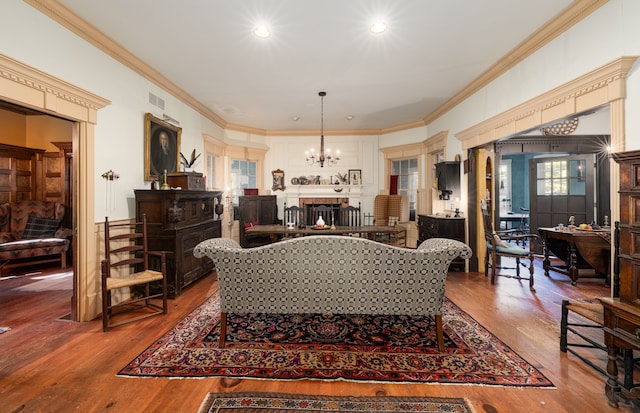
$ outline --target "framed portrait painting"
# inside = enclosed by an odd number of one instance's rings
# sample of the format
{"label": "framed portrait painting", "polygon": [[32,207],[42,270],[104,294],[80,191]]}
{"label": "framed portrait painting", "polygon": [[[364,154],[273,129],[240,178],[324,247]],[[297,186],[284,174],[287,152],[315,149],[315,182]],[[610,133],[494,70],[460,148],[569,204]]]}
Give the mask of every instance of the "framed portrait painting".
{"label": "framed portrait painting", "polygon": [[272,171],[273,182],[272,189],[274,191],[281,190],[285,191],[285,182],[284,184],[285,176],[284,171],[281,170],[281,169],[277,169]]}
{"label": "framed portrait painting", "polygon": [[180,148],[181,128],[168,123],[154,116],[150,113],[145,113],[145,132],[144,167],[145,181],[160,180],[166,170],[167,174],[179,171],[180,157]]}
{"label": "framed portrait painting", "polygon": [[349,184],[352,185],[361,185],[362,183],[361,170],[359,169],[350,169],[349,172]]}

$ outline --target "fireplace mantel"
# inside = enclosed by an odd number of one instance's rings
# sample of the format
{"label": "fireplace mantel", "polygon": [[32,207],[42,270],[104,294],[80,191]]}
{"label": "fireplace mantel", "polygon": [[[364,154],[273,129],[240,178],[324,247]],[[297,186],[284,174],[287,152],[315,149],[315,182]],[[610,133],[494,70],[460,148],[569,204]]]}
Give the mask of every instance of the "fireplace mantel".
{"label": "fireplace mantel", "polygon": [[[287,205],[299,205],[299,198],[330,198],[334,199],[339,198],[347,198],[349,201],[349,205],[357,206],[361,202],[362,190],[362,186],[358,185],[288,185],[285,190]],[[336,191],[337,188],[342,188],[342,191]]]}

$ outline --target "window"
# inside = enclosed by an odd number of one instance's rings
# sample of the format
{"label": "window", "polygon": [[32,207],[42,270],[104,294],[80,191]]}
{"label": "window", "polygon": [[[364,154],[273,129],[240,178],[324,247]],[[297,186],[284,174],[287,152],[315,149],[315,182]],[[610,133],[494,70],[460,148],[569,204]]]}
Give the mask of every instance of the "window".
{"label": "window", "polygon": [[502,161],[499,167],[499,189],[500,215],[503,216],[511,212],[512,211],[511,184],[511,159],[502,160]]}
{"label": "window", "polygon": [[214,188],[216,183],[216,177],[215,173],[216,169],[216,158],[211,154],[207,152],[206,159],[206,185],[209,190]]}
{"label": "window", "polygon": [[244,193],[244,188],[257,188],[257,161],[233,160],[231,167],[231,187],[234,193],[234,203],[238,204],[238,197]]}
{"label": "window", "polygon": [[537,192],[539,196],[564,195],[585,195],[586,191],[585,172],[586,164],[586,160],[555,160],[553,161],[541,162],[537,164],[537,173],[536,177],[537,183]]}
{"label": "window", "polygon": [[415,221],[416,213],[416,204],[418,184],[418,158],[412,158],[410,159],[396,160],[392,161],[392,175],[398,175],[398,194],[403,195],[409,195],[410,220]]}

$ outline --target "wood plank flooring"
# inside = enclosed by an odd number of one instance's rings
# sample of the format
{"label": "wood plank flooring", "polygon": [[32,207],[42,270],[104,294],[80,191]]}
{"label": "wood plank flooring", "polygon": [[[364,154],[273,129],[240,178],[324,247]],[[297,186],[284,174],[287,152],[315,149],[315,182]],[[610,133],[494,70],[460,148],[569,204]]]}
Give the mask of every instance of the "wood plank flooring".
{"label": "wood plank flooring", "polygon": [[[548,279],[539,267],[536,271],[536,293],[530,293],[526,282],[500,277],[494,287],[482,273],[450,273],[447,282],[447,296],[526,360],[541,370],[555,385],[556,389],[511,388],[473,385],[395,384],[309,381],[272,381],[266,380],[129,378],[115,377],[120,369],[201,303],[217,289],[215,274],[211,274],[186,289],[181,297],[169,301],[169,315],[144,320],[103,333],[99,319],[85,324],[59,320],[69,311],[71,281],[57,283],[46,277],[36,280],[31,276],[0,280],[0,326],[9,326],[12,330],[0,335],[0,412],[196,412],[207,392],[260,391],[336,395],[378,395],[452,397],[464,397],[470,400],[477,413],[538,412],[578,412],[582,413],[631,412],[628,407],[612,408],[606,402],[602,377],[575,357],[559,352],[559,329],[562,298],[576,299],[610,295],[602,279],[581,279],[575,288],[565,276],[552,273]],[[605,356],[593,356],[604,365]]]}

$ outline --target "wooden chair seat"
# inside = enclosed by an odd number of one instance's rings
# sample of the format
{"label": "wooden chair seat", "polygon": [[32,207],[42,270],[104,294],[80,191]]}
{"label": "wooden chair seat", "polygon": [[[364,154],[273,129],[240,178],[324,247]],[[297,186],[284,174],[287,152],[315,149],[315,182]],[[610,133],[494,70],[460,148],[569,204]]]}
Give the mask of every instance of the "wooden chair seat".
{"label": "wooden chair seat", "polygon": [[148,270],[136,273],[135,273],[122,277],[111,277],[107,279],[107,289],[112,290],[121,288],[126,287],[138,285],[144,283],[151,282],[163,279],[163,274],[160,272],[151,270]]}

